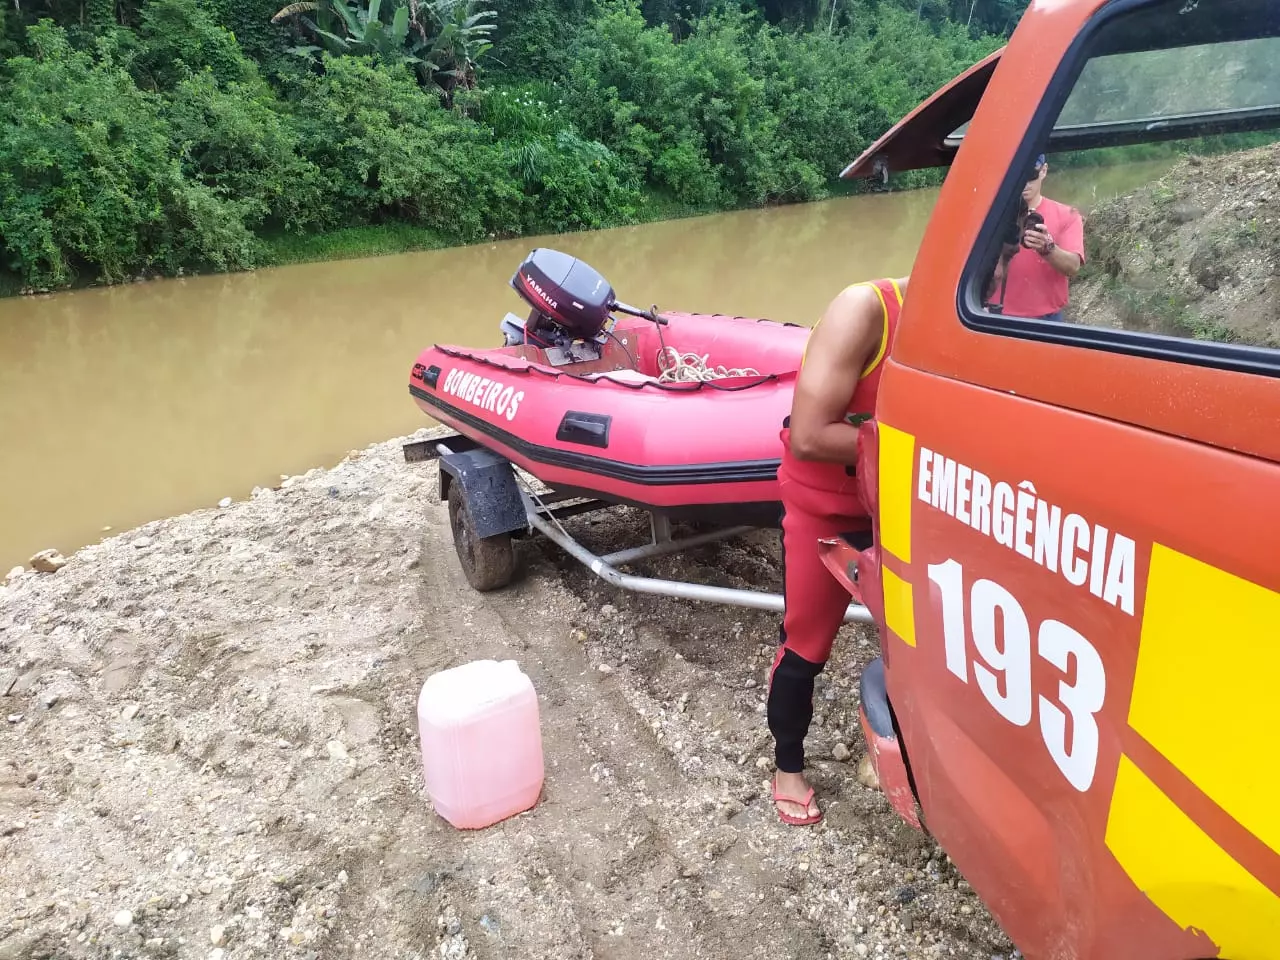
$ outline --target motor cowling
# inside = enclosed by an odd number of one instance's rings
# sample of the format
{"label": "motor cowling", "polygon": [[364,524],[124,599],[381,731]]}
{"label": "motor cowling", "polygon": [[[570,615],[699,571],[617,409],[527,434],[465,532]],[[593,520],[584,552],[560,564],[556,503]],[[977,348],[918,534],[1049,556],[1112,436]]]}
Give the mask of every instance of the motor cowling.
{"label": "motor cowling", "polygon": [[536,316],[532,328],[541,327],[548,322],[558,326],[574,338],[592,339],[599,335],[608,319],[615,303],[613,288],[597,271],[579,259],[549,248],[536,248],[528,255],[511,278],[510,285],[533,309]]}

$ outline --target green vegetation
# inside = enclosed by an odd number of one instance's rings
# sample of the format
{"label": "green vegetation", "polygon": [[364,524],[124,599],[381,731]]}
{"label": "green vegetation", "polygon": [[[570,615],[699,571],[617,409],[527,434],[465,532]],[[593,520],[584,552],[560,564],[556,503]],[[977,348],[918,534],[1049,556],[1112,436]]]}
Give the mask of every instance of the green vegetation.
{"label": "green vegetation", "polygon": [[934,89],[1002,43],[1024,0],[821,0],[698,0],[503,0],[494,11],[475,0],[218,0],[26,0],[0,8],[0,288],[54,289],[78,284],[397,251],[535,233],[554,233],[753,205],[807,201],[828,195],[841,167]]}

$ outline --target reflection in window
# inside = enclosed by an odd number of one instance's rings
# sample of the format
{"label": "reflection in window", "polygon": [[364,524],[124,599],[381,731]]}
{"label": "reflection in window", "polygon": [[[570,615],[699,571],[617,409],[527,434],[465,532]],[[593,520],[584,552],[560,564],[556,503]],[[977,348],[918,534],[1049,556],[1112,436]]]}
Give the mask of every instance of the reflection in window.
{"label": "reflection in window", "polygon": [[1280,106],[1280,73],[1274,67],[1280,59],[1280,38],[1267,38],[1102,56],[1088,62],[1061,113],[1054,129],[1085,124],[1165,119],[1173,117]]}
{"label": "reflection in window", "polygon": [[1162,175],[1150,177],[1125,193],[1097,204],[1089,213],[1086,234],[1087,264],[1072,283],[1071,301],[1064,314],[1069,322],[1280,349],[1280,206],[1280,143],[1251,148],[1181,155]]}
{"label": "reflection in window", "polygon": [[[990,238],[974,293],[985,312],[1019,318],[1280,350],[1280,69],[1280,38],[1274,10],[1265,0],[1230,0],[1236,15],[1225,20],[1203,6],[1164,2],[1126,14],[1099,29],[1094,48],[1099,53],[1085,63],[1041,148],[1049,164],[1017,171],[1021,196],[1001,196],[998,237]],[[1081,255],[1078,262],[1063,254],[1064,247]]]}

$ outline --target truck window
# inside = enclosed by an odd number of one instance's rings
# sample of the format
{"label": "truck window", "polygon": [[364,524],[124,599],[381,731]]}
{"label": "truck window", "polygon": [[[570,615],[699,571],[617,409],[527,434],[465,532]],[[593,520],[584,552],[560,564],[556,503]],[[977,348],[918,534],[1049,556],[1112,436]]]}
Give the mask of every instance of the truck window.
{"label": "truck window", "polygon": [[1263,0],[1209,4],[1178,0],[1127,6],[1125,13],[1106,14],[1069,54],[994,208],[966,273],[963,309],[966,324],[995,332],[1273,375],[1280,374],[1280,69],[1280,15]]}

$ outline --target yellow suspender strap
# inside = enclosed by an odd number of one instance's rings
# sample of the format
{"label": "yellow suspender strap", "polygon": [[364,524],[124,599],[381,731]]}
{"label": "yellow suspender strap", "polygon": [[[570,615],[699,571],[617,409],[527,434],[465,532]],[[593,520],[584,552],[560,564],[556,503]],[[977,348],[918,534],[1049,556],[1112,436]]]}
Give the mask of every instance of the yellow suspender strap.
{"label": "yellow suspender strap", "polygon": [[[889,337],[889,312],[883,293],[878,284],[869,284],[875,291],[882,307],[882,332],[878,349],[871,360],[860,374],[860,380],[870,374],[882,361],[886,351]],[[894,284],[894,289],[900,306],[901,301],[900,292]]]}
{"label": "yellow suspender strap", "polygon": [[[851,285],[844,290],[859,286],[869,286],[874,290],[881,304],[883,324],[879,347],[873,358],[860,374],[860,379],[868,375],[882,360],[887,349],[887,342],[889,338],[889,317],[887,305],[883,294],[878,285],[869,281]],[[812,328],[803,350],[800,364],[802,368],[807,355],[808,341],[821,323],[821,316]],[[903,297],[900,289],[896,282],[890,279],[894,291],[898,306],[901,307]]]}

